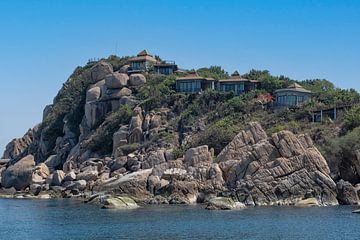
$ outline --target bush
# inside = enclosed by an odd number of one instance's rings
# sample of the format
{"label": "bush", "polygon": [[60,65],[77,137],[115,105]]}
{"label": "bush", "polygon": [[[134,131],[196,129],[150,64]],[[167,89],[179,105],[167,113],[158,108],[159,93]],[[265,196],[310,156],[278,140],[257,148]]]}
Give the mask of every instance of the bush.
{"label": "bush", "polygon": [[346,113],[344,117],[344,128],[346,128],[346,130],[351,130],[355,128],[360,126],[360,104],[359,104],[355,106],[352,109]]}
{"label": "bush", "polygon": [[111,64],[113,68],[114,71],[116,71],[120,70],[120,68],[128,63],[129,57],[127,56],[123,57],[119,57],[115,55],[112,55],[108,57],[105,61]]}
{"label": "bush", "polygon": [[129,124],[131,117],[132,112],[131,108],[127,105],[123,105],[117,111],[113,112],[108,116],[106,117],[104,122],[97,128],[95,132],[91,137],[89,144],[90,149],[94,151],[98,151],[104,154],[111,153],[113,146],[113,135],[122,125]]}
{"label": "bush", "polygon": [[237,120],[227,117],[218,121],[206,128],[203,132],[199,133],[194,140],[192,144],[193,147],[204,145],[208,145],[210,149],[211,148],[215,148],[214,149],[215,154],[219,154],[225,146],[229,144],[240,130],[240,128],[235,121]]}

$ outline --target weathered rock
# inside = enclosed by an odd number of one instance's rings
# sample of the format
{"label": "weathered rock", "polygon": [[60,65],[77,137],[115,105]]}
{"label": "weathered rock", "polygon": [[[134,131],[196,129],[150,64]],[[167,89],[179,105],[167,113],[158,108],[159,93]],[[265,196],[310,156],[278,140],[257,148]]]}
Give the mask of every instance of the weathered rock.
{"label": "weathered rock", "polygon": [[40,163],[40,164],[36,166],[33,170],[32,179],[32,183],[39,184],[40,184],[44,183],[46,179],[50,174],[50,173],[49,169],[45,163]]}
{"label": "weathered rock", "polygon": [[76,177],[77,180],[83,180],[87,181],[96,180],[98,177],[98,171],[96,170],[88,170],[90,171],[85,171],[78,174]]}
{"label": "weathered rock", "polygon": [[105,61],[101,61],[92,67],[90,72],[90,76],[92,83],[96,83],[101,80],[102,80],[108,75],[112,73],[113,73],[113,68],[111,64],[105,62]]}
{"label": "weathered rock", "polygon": [[342,180],[341,180],[336,184],[338,194],[337,197],[338,200],[340,204],[347,205],[358,205],[359,203],[359,198],[356,190],[349,182]]}
{"label": "weathered rock", "polygon": [[289,205],[297,203],[297,199],[303,199],[308,191],[312,189],[314,197],[319,199],[319,205],[332,205],[337,204],[336,195],[336,185],[329,175],[330,171],[325,159],[312,143],[303,136],[298,137],[290,132],[283,131],[273,135],[272,139],[268,138],[259,124],[255,123],[251,123],[247,129],[239,133],[234,139],[218,156],[217,161],[223,172],[227,187],[242,194],[239,195],[239,201],[246,202],[248,198],[257,205],[262,205],[285,204]]}
{"label": "weathered rock", "polygon": [[130,70],[130,65],[127,64],[123,66],[119,69],[120,74],[121,73],[126,73],[127,75],[129,68]]}
{"label": "weathered rock", "polygon": [[113,153],[116,158],[118,154],[117,152],[117,149],[122,146],[127,144],[128,143],[127,138],[128,134],[128,130],[127,126],[122,126],[118,131],[114,133],[113,138]]}
{"label": "weathered rock", "polygon": [[198,147],[189,149],[185,154],[184,161],[185,165],[189,167],[190,166],[194,167],[207,166],[211,166],[212,162],[212,158],[211,154],[208,150],[208,146],[206,145]]}
{"label": "weathered rock", "polygon": [[149,152],[146,156],[144,162],[142,162],[142,169],[148,169],[153,167],[159,164],[166,162],[165,155],[165,154],[164,150],[160,150],[162,149],[155,151],[153,151]]}
{"label": "weathered rock", "polygon": [[133,199],[128,197],[120,196],[116,196],[118,197],[110,197],[106,199],[105,200],[105,204],[104,202],[103,208],[110,209],[132,209],[137,208],[139,207]]}
{"label": "weathered rock", "polygon": [[43,111],[43,117],[42,120],[43,118],[43,122],[52,111],[53,107],[53,104],[52,104],[45,106],[45,107]]}
{"label": "weathered rock", "polygon": [[25,135],[21,138],[17,138],[12,140],[11,142],[6,145],[6,150],[5,148],[4,154],[2,158],[7,159],[15,159],[15,158],[23,153],[33,141],[34,139],[34,129],[29,129]]}
{"label": "weathered rock", "polygon": [[127,161],[127,157],[125,156],[121,157],[119,157],[111,161],[110,161],[108,165],[111,171],[115,171],[119,169],[124,167],[126,165]]}
{"label": "weathered rock", "polygon": [[139,86],[145,83],[146,83],[146,79],[144,75],[140,74],[132,74],[130,75],[129,84],[132,86]]}
{"label": "weathered rock", "polygon": [[13,165],[9,166],[2,174],[2,178],[1,183],[3,187],[8,188],[14,187],[17,190],[22,190],[29,186],[31,184],[32,178],[33,169],[35,165],[34,157],[31,155],[27,155],[27,156],[23,158],[17,162]]}
{"label": "weathered rock", "polygon": [[[131,96],[132,92],[131,90],[125,87],[121,89],[110,89],[106,91],[106,99],[122,99],[123,97],[127,97]],[[117,109],[120,105],[124,105],[128,103],[124,102],[120,102],[122,101],[118,102],[117,101],[118,106],[113,105],[112,109]]]}
{"label": "weathered rock", "polygon": [[245,207],[245,205],[241,203],[237,202],[236,203],[233,199],[225,197],[216,197],[210,199],[207,206],[206,205],[206,209],[211,210],[231,210],[243,208]]}
{"label": "weathered rock", "polygon": [[54,186],[61,186],[62,183],[65,176],[65,173],[61,170],[58,170],[54,171],[52,178],[51,185]]}
{"label": "weathered rock", "polygon": [[185,179],[187,176],[187,171],[185,169],[173,168],[169,168],[164,171],[161,177],[161,178],[169,181],[176,180],[185,180]]}
{"label": "weathered rock", "polygon": [[86,102],[96,101],[97,100],[101,97],[101,88],[96,86],[97,87],[94,87],[88,90],[86,94]]}
{"label": "weathered rock", "polygon": [[116,72],[111,74],[110,74],[105,77],[105,83],[107,87],[107,88],[112,89],[119,89],[125,86],[127,86],[129,78],[127,74]]}
{"label": "weathered rock", "polygon": [[69,184],[66,184],[66,190],[76,190],[74,189],[81,191],[85,190],[87,186],[87,182],[84,180],[77,180],[79,181],[67,182]]}
{"label": "weathered rock", "polygon": [[146,199],[150,194],[147,190],[147,180],[153,169],[146,169],[148,170],[143,170],[125,175],[119,178],[111,178],[108,180],[103,182],[99,185],[94,187],[94,190],[100,192],[110,192],[118,194],[126,194],[134,198],[141,199]]}
{"label": "weathered rock", "polygon": [[87,102],[85,105],[85,118],[87,126],[90,128],[94,127],[97,124],[102,120],[106,114],[112,110],[111,105],[112,104],[108,102],[98,101],[94,101],[92,102]]}
{"label": "weathered rock", "polygon": [[74,171],[69,171],[71,172],[66,173],[64,179],[62,180],[67,181],[75,181],[77,176],[76,175]]}
{"label": "weathered rock", "polygon": [[295,203],[295,206],[300,207],[306,207],[319,206],[319,203],[317,199],[315,198],[310,198],[302,200],[301,200]]}
{"label": "weathered rock", "polygon": [[51,172],[55,170],[55,169],[61,165],[61,158],[56,155],[52,155],[50,156],[49,156],[45,162],[44,162],[47,166]]}

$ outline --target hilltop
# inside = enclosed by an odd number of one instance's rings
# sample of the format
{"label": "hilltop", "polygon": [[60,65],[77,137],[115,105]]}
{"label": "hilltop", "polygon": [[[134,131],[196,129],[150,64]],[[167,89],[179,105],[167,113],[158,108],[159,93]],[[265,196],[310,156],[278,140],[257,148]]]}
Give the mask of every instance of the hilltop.
{"label": "hilltop", "polygon": [[[232,208],[232,201],[247,205],[298,204],[305,198],[320,205],[357,204],[360,179],[360,116],[359,93],[352,89],[348,90],[336,88],[331,82],[321,79],[297,81],[284,76],[272,76],[269,71],[252,70],[238,77],[236,81],[256,83],[256,87],[237,94],[233,91],[221,91],[214,86],[224,80],[234,80],[231,75],[217,65],[196,70],[182,70],[156,56],[152,57],[146,50],[134,57],[124,57],[112,56],[77,67],[55,97],[53,103],[45,107],[42,122],[28,131],[24,136],[9,143],[0,162],[1,186],[4,192],[24,196],[42,196],[84,198],[97,201],[98,194],[133,198],[136,202],[157,203],[183,203],[206,202],[213,208]],[[300,105],[276,107],[276,90],[286,89],[292,84],[298,84],[311,93],[311,98]],[[180,92],[177,82],[189,76],[215,83],[213,87],[192,93]],[[343,109],[335,118],[323,113],[320,122],[314,120],[315,112],[336,108]],[[153,64],[145,65],[127,65],[144,59]],[[224,199],[229,200],[231,204],[225,204]],[[133,69],[137,66],[145,69]]]}

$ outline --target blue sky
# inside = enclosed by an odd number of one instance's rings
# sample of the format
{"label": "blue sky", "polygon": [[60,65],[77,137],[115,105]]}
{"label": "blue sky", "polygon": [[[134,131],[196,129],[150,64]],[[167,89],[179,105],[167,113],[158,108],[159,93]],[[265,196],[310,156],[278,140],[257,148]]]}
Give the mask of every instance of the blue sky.
{"label": "blue sky", "polygon": [[28,129],[41,121],[44,106],[50,103],[63,83],[76,66],[85,64],[88,59],[94,57],[105,57],[111,54],[132,55],[145,48],[166,59],[175,60],[182,68],[195,68],[213,65],[222,65],[229,73],[237,69],[243,73],[252,69],[267,69],[277,75],[283,74],[295,79],[324,78],[332,81],[339,87],[360,89],[359,85],[360,21],[360,1],[354,0],[236,0],[174,0],[170,1],[162,0],[92,0],[0,0],[0,78],[1,84],[0,105],[1,112],[0,123],[0,153],[4,150],[6,143],[15,137],[20,137]]}

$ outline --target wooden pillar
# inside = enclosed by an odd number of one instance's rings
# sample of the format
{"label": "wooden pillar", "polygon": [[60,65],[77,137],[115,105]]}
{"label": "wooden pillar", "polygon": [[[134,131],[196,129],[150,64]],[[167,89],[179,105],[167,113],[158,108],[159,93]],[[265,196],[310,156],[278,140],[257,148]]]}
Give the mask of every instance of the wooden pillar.
{"label": "wooden pillar", "polygon": [[335,106],[334,111],[334,120],[338,119],[337,118],[337,108]]}
{"label": "wooden pillar", "polygon": [[320,121],[323,122],[323,110],[321,110],[320,113]]}

